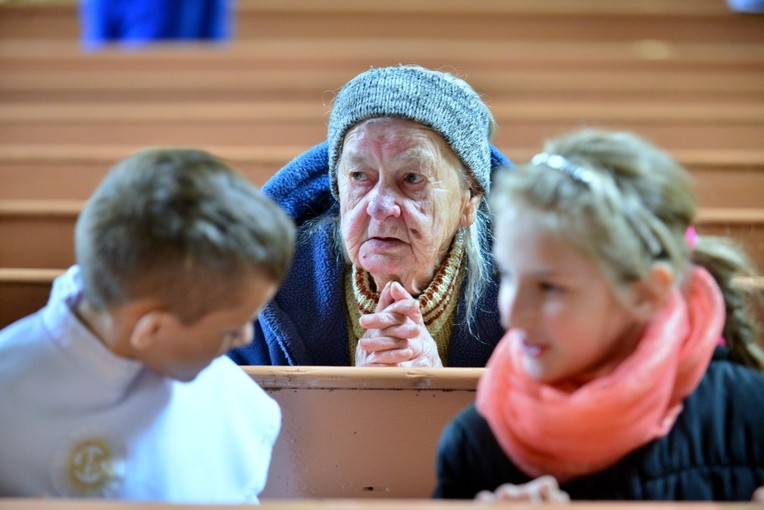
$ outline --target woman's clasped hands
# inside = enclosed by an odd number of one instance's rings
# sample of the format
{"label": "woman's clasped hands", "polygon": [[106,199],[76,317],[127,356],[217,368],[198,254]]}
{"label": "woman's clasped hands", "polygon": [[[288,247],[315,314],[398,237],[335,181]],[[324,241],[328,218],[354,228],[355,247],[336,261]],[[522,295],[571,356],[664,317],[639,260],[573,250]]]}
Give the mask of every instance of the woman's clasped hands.
{"label": "woman's clasped hands", "polygon": [[443,367],[438,351],[437,345],[425,326],[418,301],[408,293],[399,282],[390,281],[383,287],[375,313],[367,314],[360,317],[360,324],[366,331],[359,341],[356,351],[356,366],[390,366],[413,367]]}

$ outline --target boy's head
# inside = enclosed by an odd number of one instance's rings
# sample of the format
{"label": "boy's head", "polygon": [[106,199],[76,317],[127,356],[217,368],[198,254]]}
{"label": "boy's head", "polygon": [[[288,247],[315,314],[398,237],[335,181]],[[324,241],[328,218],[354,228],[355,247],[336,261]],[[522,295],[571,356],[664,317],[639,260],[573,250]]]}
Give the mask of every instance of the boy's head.
{"label": "boy's head", "polygon": [[[78,220],[75,234],[76,258],[82,274],[84,300],[93,310],[102,312],[120,308],[137,301],[151,303],[151,309],[174,318],[178,326],[187,328],[233,310],[243,312],[247,321],[268,300],[289,269],[294,247],[294,227],[290,219],[271,201],[244,178],[214,156],[200,150],[177,148],[156,148],[141,151],[119,162],[98,187],[85,206]],[[237,332],[229,332],[234,336],[243,336],[241,321]]]}

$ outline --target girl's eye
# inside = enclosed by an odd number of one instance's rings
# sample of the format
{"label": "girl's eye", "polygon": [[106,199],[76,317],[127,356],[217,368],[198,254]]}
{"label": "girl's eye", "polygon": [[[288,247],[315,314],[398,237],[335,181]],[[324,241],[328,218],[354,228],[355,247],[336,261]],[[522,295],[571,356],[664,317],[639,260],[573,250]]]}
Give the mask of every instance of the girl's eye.
{"label": "girl's eye", "polygon": [[511,275],[509,272],[499,268],[495,270],[497,274],[502,282],[507,282],[511,280]]}
{"label": "girl's eye", "polygon": [[555,294],[560,292],[564,289],[558,285],[554,283],[550,282],[539,282],[539,286],[542,292],[547,293]]}

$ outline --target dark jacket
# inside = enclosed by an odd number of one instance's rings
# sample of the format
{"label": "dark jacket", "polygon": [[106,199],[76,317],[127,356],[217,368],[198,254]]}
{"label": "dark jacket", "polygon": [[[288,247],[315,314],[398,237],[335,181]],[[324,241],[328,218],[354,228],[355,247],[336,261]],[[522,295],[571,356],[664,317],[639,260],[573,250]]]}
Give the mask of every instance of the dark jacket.
{"label": "dark jacket", "polygon": [[[730,361],[725,348],[717,348],[710,366],[698,387],[685,401],[683,410],[669,434],[634,451],[606,470],[577,478],[560,486],[574,500],[750,500],[755,489],[764,484],[764,374]],[[437,458],[437,486],[433,495],[438,498],[472,499],[481,490],[494,490],[503,483],[519,484],[531,481],[503,452],[486,422],[472,405],[460,413],[445,429],[440,441]]]}
{"label": "dark jacket", "polygon": [[[305,152],[289,163],[263,186],[263,191],[285,209],[298,225],[298,240],[292,268],[273,299],[263,310],[255,323],[255,336],[252,344],[230,351],[229,356],[240,365],[302,365],[347,366],[351,364],[344,292],[344,274],[346,263],[340,250],[335,244],[330,224],[306,226],[305,221],[316,219],[337,205],[329,189],[327,144],[323,143]],[[489,281],[479,304],[479,312],[471,333],[467,331],[464,308],[460,300],[448,350],[447,366],[483,367],[503,334],[497,307],[498,280]],[[512,165],[498,150],[492,147],[492,164],[494,168]]]}

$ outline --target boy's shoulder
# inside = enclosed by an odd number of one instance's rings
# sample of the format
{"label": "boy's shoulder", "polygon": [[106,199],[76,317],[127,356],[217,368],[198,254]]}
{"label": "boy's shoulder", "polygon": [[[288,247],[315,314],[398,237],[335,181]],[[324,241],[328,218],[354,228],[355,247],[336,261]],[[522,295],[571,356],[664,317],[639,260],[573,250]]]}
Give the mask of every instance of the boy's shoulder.
{"label": "boy's shoulder", "polygon": [[280,409],[276,401],[265,391],[239,366],[226,356],[219,356],[208,367],[201,371],[195,380],[190,383],[177,383],[177,391],[185,391],[193,393],[193,398],[201,405],[207,405],[209,409],[219,409],[225,412],[240,415],[240,419],[246,419],[248,415],[259,422],[266,416],[270,415],[277,416],[280,422]]}
{"label": "boy's shoulder", "polygon": [[46,329],[43,324],[41,310],[20,319],[8,325],[0,331],[0,378],[5,379],[6,377],[17,378],[20,372],[29,371],[40,357],[50,357],[50,339]]}

